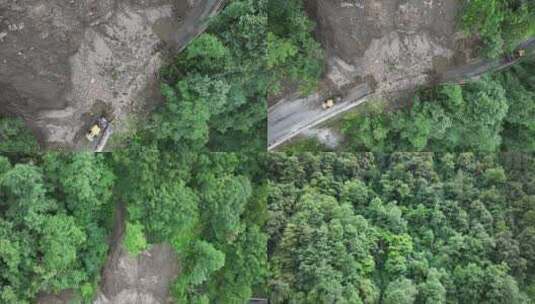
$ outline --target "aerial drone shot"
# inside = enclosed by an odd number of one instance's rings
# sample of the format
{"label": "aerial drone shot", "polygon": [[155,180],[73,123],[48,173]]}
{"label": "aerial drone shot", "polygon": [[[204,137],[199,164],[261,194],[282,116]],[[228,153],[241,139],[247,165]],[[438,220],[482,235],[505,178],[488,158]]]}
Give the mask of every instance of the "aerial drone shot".
{"label": "aerial drone shot", "polygon": [[268,113],[268,150],[317,151],[370,151],[383,152],[406,151],[501,151],[534,150],[535,111],[534,102],[535,5],[533,1],[442,0],[400,1],[304,1],[306,11],[315,24],[313,34],[323,54],[319,59],[308,55],[310,62],[319,61],[323,70],[313,73],[315,85],[309,91],[289,86],[276,94],[270,95]]}
{"label": "aerial drone shot", "polygon": [[535,304],[535,0],[0,0],[0,304],[511,304]]}

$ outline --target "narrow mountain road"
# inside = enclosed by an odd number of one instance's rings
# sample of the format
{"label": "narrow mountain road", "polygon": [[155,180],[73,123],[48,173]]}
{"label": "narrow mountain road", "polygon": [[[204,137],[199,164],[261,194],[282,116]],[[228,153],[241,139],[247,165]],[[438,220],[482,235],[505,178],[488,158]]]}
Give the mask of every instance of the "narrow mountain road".
{"label": "narrow mountain road", "polygon": [[[306,97],[301,97],[296,94],[292,95],[281,100],[268,109],[268,150],[272,150],[306,130],[316,126],[353,108],[367,101],[374,93],[367,84],[361,84],[346,91],[342,98],[343,102],[338,102],[335,106],[327,110],[322,109],[322,104],[325,99],[329,97],[323,92],[318,92]],[[460,67],[452,69],[440,75],[438,79],[440,83],[458,83],[465,80],[478,78],[486,72],[500,70],[508,67],[519,60],[508,62],[503,59],[492,60],[482,60]],[[535,54],[535,37],[523,42],[519,47],[525,49],[528,57]]]}
{"label": "narrow mountain road", "polygon": [[363,84],[353,88],[346,93],[342,101],[335,104],[332,108],[325,110],[321,107],[324,99],[329,97],[318,93],[302,98],[295,95],[280,101],[268,110],[268,150],[272,150],[281,144],[307,129],[349,110],[365,101],[365,97],[373,92],[367,84]]}
{"label": "narrow mountain road", "polygon": [[225,0],[201,0],[183,22],[181,30],[176,32],[172,39],[174,44],[172,50],[178,53],[182,51],[192,40],[205,31],[210,17],[215,16],[225,3]]}
{"label": "narrow mountain road", "polygon": [[[446,72],[441,76],[440,81],[442,83],[457,83],[460,81],[467,79],[473,79],[479,77],[485,73],[489,71],[496,71],[504,69],[516,63],[518,60],[508,62],[503,58],[493,60],[487,60],[483,59],[464,66],[452,69]],[[519,48],[525,49],[527,54],[531,55],[535,54],[535,37],[530,39],[519,45]]]}

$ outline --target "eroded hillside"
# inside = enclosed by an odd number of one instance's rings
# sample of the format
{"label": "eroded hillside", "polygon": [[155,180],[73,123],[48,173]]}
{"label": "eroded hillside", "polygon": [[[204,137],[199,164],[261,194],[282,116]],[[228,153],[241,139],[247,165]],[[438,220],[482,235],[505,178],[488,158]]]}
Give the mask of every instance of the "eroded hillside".
{"label": "eroded hillside", "polygon": [[40,1],[26,0],[16,1],[0,0],[0,112],[22,116],[46,146],[80,150],[87,145],[83,138],[84,133],[97,117],[106,116],[120,130],[125,128],[124,122],[130,114],[157,102],[159,98],[156,80],[156,74],[163,60],[165,51],[169,47],[178,48],[192,38],[201,26],[196,26],[201,20],[210,1],[176,0],[102,0],[63,1],[59,0]]}
{"label": "eroded hillside", "polygon": [[328,63],[327,80],[338,89],[347,86],[366,81],[380,91],[390,91],[407,89],[426,82],[432,74],[452,66],[464,63],[471,55],[464,47],[467,42],[456,30],[456,18],[459,7],[459,1],[455,0],[438,1],[434,0],[396,0],[392,1],[358,0],[353,1],[331,0],[327,1],[305,0],[307,11],[317,24],[316,35],[327,52]]}

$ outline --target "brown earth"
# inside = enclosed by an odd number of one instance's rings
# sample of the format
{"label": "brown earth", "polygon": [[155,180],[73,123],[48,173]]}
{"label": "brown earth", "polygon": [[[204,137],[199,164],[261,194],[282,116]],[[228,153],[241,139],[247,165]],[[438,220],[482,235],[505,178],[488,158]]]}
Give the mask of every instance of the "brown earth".
{"label": "brown earth", "polygon": [[[119,204],[116,209],[113,229],[108,241],[110,246],[107,261],[102,271],[99,289],[92,304],[160,304],[175,303],[169,295],[169,288],[179,273],[178,257],[174,249],[167,244],[154,244],[137,256],[130,256],[122,244],[125,231],[126,208],[124,204]],[[65,290],[56,295],[41,293],[36,300],[37,304],[65,304],[78,303],[79,296],[72,290]]]}
{"label": "brown earth", "polygon": [[[298,102],[306,99],[290,92],[271,103],[270,113],[283,113],[280,120],[268,118],[269,123],[268,130],[276,137],[281,125],[287,130],[289,125],[298,129],[303,120],[302,115],[316,115],[310,119],[309,127],[328,116],[333,111],[321,111],[321,105],[328,96],[340,96],[347,103],[355,89],[363,86],[367,87],[375,98],[388,101],[387,109],[391,110],[407,104],[417,89],[438,82],[446,72],[455,71],[476,59],[473,51],[480,42],[476,37],[467,37],[458,28],[457,14],[461,8],[461,0],[304,0],[306,12],[316,24],[315,37],[322,45],[326,52],[326,69],[315,94],[307,97],[305,102]],[[305,137],[315,137],[325,144],[333,148],[340,139],[337,133],[330,130],[327,125],[306,132]],[[272,138],[271,148],[285,138]],[[363,100],[351,100],[356,106]],[[306,114],[306,109],[315,109],[319,111],[310,111]]]}
{"label": "brown earth", "polygon": [[134,111],[158,100],[156,74],[162,62],[164,46],[182,26],[180,20],[186,17],[200,1],[183,0],[0,0],[0,113],[22,116],[46,147],[57,147],[69,149],[80,149],[84,147],[82,139],[87,127],[97,116],[107,115],[109,119],[115,119],[116,129],[121,130],[121,123]]}
{"label": "brown earth", "polygon": [[168,297],[168,290],[170,285],[174,280],[179,272],[178,259],[174,249],[167,244],[156,244],[141,253],[136,257],[130,256],[122,244],[125,231],[126,207],[121,203],[116,209],[113,232],[110,238],[110,251],[106,265],[103,269],[99,292],[93,304],[158,304],[173,303],[172,299]]}
{"label": "brown earth", "polygon": [[465,46],[468,42],[456,28],[456,16],[461,4],[456,0],[305,0],[306,11],[316,23],[316,36],[326,50],[328,66],[325,78],[333,88],[338,89],[366,82],[378,92],[389,92],[408,89],[426,83],[433,74],[464,63],[471,58],[470,48]]}

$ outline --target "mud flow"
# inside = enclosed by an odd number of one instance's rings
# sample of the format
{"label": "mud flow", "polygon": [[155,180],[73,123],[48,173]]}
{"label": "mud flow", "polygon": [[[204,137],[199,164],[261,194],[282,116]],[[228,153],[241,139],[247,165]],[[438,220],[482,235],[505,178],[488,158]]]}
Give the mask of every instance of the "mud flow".
{"label": "mud flow", "polygon": [[188,41],[176,41],[176,33],[200,20],[190,13],[200,14],[204,10],[203,1],[182,0],[32,0],[0,0],[0,113],[19,116],[24,119],[45,146],[79,150],[87,147],[83,134],[96,116],[104,114],[114,119],[115,130],[120,131],[127,116],[135,114],[136,109],[146,109],[145,103],[155,104],[161,101],[157,88],[156,74],[165,59],[166,50]]}
{"label": "mud flow", "polygon": [[305,0],[307,12],[317,24],[316,35],[326,50],[328,63],[326,78],[334,88],[350,87],[366,81],[378,92],[386,92],[407,89],[425,83],[433,73],[438,73],[468,60],[471,55],[468,43],[461,33],[456,32],[456,13],[460,9],[458,0],[393,0],[389,1],[367,0],[344,1],[340,0]]}
{"label": "mud flow", "polygon": [[[174,249],[166,244],[155,244],[135,257],[130,256],[122,244],[125,231],[126,208],[124,204],[119,203],[116,208],[112,232],[109,238],[109,252],[107,261],[102,271],[100,284],[92,304],[160,304],[175,303],[169,295],[169,288],[179,273],[178,258]],[[57,294],[40,294],[35,301],[39,304],[63,304],[80,303],[79,296],[74,290],[64,290]]]}

